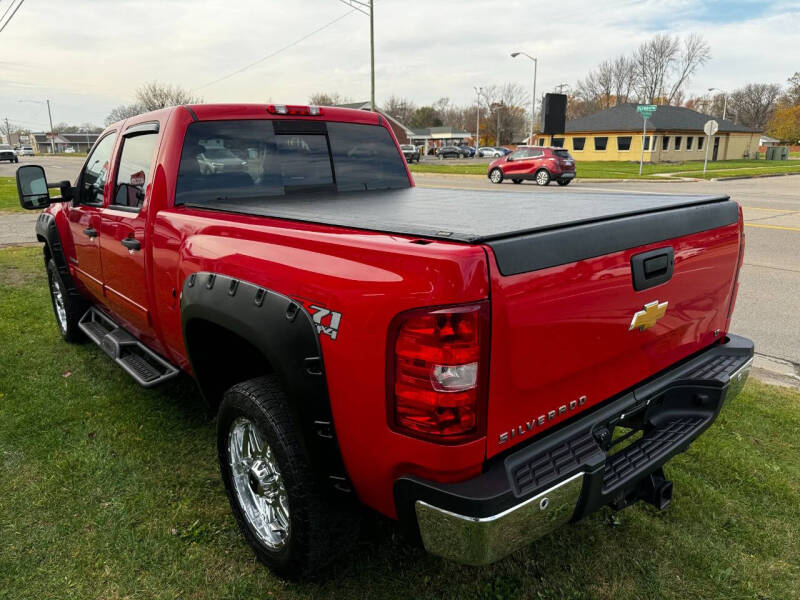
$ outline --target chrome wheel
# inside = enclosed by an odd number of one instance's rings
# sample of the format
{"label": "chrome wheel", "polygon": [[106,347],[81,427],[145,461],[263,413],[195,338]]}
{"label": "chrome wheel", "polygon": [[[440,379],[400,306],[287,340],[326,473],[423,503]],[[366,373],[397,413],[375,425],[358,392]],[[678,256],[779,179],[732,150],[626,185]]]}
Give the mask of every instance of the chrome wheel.
{"label": "chrome wheel", "polygon": [[288,542],[290,531],[288,495],[274,454],[253,422],[244,417],[238,417],[231,424],[228,440],[228,456],[231,469],[233,486],[237,500],[245,517],[261,542],[274,551],[280,549]]}
{"label": "chrome wheel", "polygon": [[52,275],[50,278],[50,288],[58,324],[62,331],[67,331],[67,314],[65,306],[63,293],[59,283]]}
{"label": "chrome wheel", "polygon": [[490,175],[490,179],[493,183],[498,184],[502,182],[503,176],[502,172],[500,169],[494,168],[496,169],[493,169]]}

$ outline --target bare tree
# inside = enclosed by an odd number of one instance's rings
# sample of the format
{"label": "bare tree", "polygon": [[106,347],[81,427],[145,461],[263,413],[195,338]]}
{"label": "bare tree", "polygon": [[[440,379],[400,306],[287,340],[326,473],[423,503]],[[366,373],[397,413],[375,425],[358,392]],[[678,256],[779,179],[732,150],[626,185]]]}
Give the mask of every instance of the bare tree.
{"label": "bare tree", "polygon": [[678,97],[682,89],[697,69],[708,61],[711,57],[710,45],[704,41],[702,37],[696,34],[691,34],[684,39],[681,51],[676,61],[672,83],[667,98],[667,104],[680,104]]}
{"label": "bare tree", "polygon": [[786,106],[795,106],[800,105],[800,71],[794,73],[794,75],[787,80],[788,88],[786,92],[781,99],[781,103]]}
{"label": "bare tree", "polygon": [[147,111],[157,110],[166,107],[187,104],[195,104],[203,101],[201,98],[193,95],[187,90],[185,90],[176,85],[162,84],[158,82],[149,82],[139,87],[136,92],[136,103],[140,105]]}
{"label": "bare tree", "polygon": [[400,98],[393,95],[383,102],[382,107],[385,112],[402,123],[406,124],[410,122],[417,107],[413,102],[405,98]]}
{"label": "bare tree", "polygon": [[733,114],[736,122],[743,125],[763,130],[773,114],[782,91],[779,84],[749,84],[731,93],[728,100],[728,113]]}
{"label": "bare tree", "polygon": [[137,103],[125,105],[120,105],[111,110],[105,121],[105,125],[109,125],[118,121],[121,121],[139,114],[146,112],[145,108]]}
{"label": "bare tree", "polygon": [[313,93],[309,98],[309,104],[319,106],[334,106],[342,104],[351,103],[351,99],[337,92],[328,93],[322,92]]}
{"label": "bare tree", "polygon": [[665,99],[666,80],[673,65],[679,56],[680,48],[679,38],[663,34],[657,34],[651,39],[641,44],[634,54],[633,59],[635,65],[636,87],[640,102],[656,103]]}
{"label": "bare tree", "polygon": [[633,90],[636,82],[635,78],[636,70],[634,61],[620,54],[612,63],[612,74],[613,88],[616,104],[624,103],[628,103]]}

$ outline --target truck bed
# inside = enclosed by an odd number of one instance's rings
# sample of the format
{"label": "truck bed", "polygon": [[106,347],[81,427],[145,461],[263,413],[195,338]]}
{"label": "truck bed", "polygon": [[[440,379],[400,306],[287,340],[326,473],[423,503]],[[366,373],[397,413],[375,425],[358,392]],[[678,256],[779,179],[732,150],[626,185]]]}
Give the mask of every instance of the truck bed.
{"label": "truck bed", "polygon": [[197,208],[292,220],[475,244],[489,244],[495,253],[501,272],[505,275],[540,269],[715,228],[735,222],[738,217],[738,205],[724,195],[706,196],[678,195],[590,194],[561,190],[557,193],[500,193],[489,190],[435,189],[415,187],[401,190],[369,191],[333,194],[313,194],[234,200],[220,199],[198,203],[187,202],[186,206]]}

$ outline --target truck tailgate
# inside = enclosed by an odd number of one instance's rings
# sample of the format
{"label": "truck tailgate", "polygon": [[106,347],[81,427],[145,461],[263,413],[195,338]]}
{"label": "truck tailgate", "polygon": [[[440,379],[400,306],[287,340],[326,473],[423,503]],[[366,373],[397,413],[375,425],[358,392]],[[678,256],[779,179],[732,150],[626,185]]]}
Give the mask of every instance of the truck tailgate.
{"label": "truck tailgate", "polygon": [[[742,237],[738,205],[722,197],[716,202],[551,230],[489,242],[492,310],[492,341],[487,433],[487,457],[496,454],[612,397],[726,336]],[[649,278],[637,277],[635,290],[633,268],[647,259]]]}

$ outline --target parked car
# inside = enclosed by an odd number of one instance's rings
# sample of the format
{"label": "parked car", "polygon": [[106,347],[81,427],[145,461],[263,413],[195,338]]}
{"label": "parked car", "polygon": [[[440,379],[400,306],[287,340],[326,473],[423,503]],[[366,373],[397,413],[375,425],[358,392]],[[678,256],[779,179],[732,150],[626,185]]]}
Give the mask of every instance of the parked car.
{"label": "parked car", "polygon": [[534,180],[539,186],[547,186],[553,179],[561,186],[568,185],[576,175],[575,162],[567,150],[562,148],[546,147],[527,147],[520,147],[506,156],[493,161],[488,168],[487,175],[492,183],[500,184],[506,178],[511,179],[513,183],[518,184],[527,179]]}
{"label": "parked car", "polygon": [[34,156],[35,154],[33,148],[29,146],[25,147],[21,147],[21,155],[24,156]]}
{"label": "parked car", "polygon": [[511,153],[513,151],[505,147],[495,147],[495,149],[501,153],[500,156],[505,156]]}
{"label": "parked car", "polygon": [[407,162],[410,163],[415,162],[413,161],[419,162],[420,158],[420,153],[418,148],[413,145],[401,145],[400,148]]}
{"label": "parked car", "polygon": [[463,145],[457,145],[457,147],[461,149],[463,152],[465,157],[470,157],[470,158],[475,156],[475,148],[472,146],[465,145],[461,144]]}
{"label": "parked car", "polygon": [[439,159],[450,158],[464,158],[466,155],[465,151],[461,148],[457,146],[445,146],[438,149],[436,153]]}
{"label": "parked car", "polygon": [[[203,174],[244,171],[249,163],[238,156],[228,148],[215,146],[207,147],[200,145],[200,151],[196,156],[201,173]],[[363,148],[355,147],[350,149],[350,152],[364,152]]]}
{"label": "parked car", "polygon": [[71,153],[75,153],[75,150],[72,146],[65,148],[64,153],[71,154]]}
{"label": "parked car", "polygon": [[10,163],[18,163],[19,159],[16,153],[13,148],[9,145],[5,144],[0,144],[0,161],[7,161]]}
{"label": "parked car", "polygon": [[[25,164],[16,171],[21,207],[41,211],[36,220],[57,328],[67,343],[89,338],[141,386],[152,387],[186,372],[198,383],[198,400],[215,412],[220,475],[237,525],[259,559],[281,575],[299,579],[321,569],[357,539],[360,504],[400,522],[433,554],[470,564],[487,564],[609,504],[619,510],[642,499],[664,510],[673,494],[663,466],[704,432],[743,387],[755,352],[752,342],[729,332],[745,245],[741,207],[725,195],[542,195],[530,211],[519,194],[415,187],[386,118],[359,110],[328,107],[218,104],[170,107],[115,123],[102,133],[74,182],[61,182],[61,196],[51,199],[43,167]],[[199,148],[210,140],[231,153],[255,154],[248,172],[204,172]],[[664,537],[693,517],[687,509],[657,525]],[[126,457],[125,469],[148,470],[143,454]],[[625,576],[631,568],[621,563],[610,577]],[[135,520],[121,519],[116,526],[136,528]],[[143,411],[160,399],[155,395],[138,407]],[[124,393],[107,401],[127,402]]]}
{"label": "parked car", "polygon": [[505,154],[498,149],[493,147],[483,147],[478,147],[478,157],[501,157]]}

